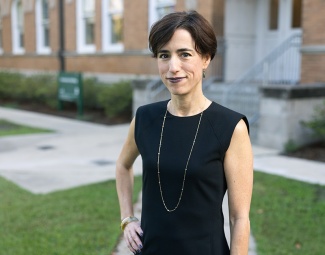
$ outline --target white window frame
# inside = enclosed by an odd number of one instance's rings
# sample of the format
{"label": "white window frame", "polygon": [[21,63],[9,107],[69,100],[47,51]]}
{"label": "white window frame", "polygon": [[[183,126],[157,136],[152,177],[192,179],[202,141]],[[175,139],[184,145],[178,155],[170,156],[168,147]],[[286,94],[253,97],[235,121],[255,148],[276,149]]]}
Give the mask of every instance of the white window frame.
{"label": "white window frame", "polygon": [[[111,22],[110,16],[114,14],[120,14],[124,15],[124,3],[122,12],[112,11],[108,9],[110,0],[102,0],[102,50],[105,52],[121,52],[124,50],[124,46],[123,42],[121,43],[112,43],[112,39]],[[124,2],[123,0],[121,1]]]}
{"label": "white window frame", "polygon": [[[35,8],[36,14],[36,20],[35,18],[36,24],[36,50],[38,54],[49,54],[51,53],[51,49],[50,46],[46,46],[45,43],[45,37],[44,28],[46,25],[50,28],[49,23],[50,23],[49,19],[48,21],[44,21],[43,16],[43,12],[42,7],[43,9],[42,0],[36,0],[36,4]],[[48,0],[48,9],[49,7],[50,1]],[[44,24],[47,22],[48,24]]]}
{"label": "white window frame", "polygon": [[[80,53],[93,53],[97,50],[96,49],[95,43],[91,44],[86,44],[85,37],[85,30],[83,12],[83,0],[76,0],[76,29],[77,27],[76,40],[77,52]],[[95,3],[97,2],[95,1],[94,1]]]}
{"label": "white window frame", "polygon": [[[20,46],[19,43],[19,33],[18,24],[17,9],[17,5],[20,0],[14,0],[12,3],[11,11],[12,25],[12,42],[13,50],[12,48],[13,53],[18,55],[20,54],[24,54],[25,52],[25,48]],[[22,4],[22,9],[23,15],[22,19],[23,19],[22,23],[23,29],[24,31],[24,2],[21,0]],[[24,38],[25,36],[25,31],[24,33]],[[25,42],[25,37],[24,40]]]}
{"label": "white window frame", "polygon": [[0,2],[0,54],[4,53],[3,52],[3,27],[2,16],[3,18],[2,13],[2,7]]}
{"label": "white window frame", "polygon": [[158,8],[163,7],[174,6],[175,8],[177,0],[167,0],[163,3],[159,5],[157,1],[158,0],[148,0],[149,2],[149,22],[148,26],[150,31],[151,26],[160,18],[158,12]]}

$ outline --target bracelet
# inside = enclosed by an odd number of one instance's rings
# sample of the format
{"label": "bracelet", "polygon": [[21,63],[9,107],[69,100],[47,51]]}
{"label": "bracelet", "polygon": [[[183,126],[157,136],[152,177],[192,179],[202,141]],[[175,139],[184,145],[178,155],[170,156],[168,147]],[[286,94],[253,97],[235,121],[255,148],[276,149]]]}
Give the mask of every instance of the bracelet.
{"label": "bracelet", "polygon": [[122,221],[120,226],[122,231],[124,231],[125,227],[130,223],[132,222],[139,221],[138,218],[137,218],[133,216],[129,216],[129,217],[124,218]]}

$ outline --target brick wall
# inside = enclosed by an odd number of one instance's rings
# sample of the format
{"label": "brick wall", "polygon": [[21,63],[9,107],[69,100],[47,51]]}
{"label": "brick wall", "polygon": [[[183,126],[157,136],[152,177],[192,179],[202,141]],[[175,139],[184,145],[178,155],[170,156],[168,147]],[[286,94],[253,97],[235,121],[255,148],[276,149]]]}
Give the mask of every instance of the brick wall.
{"label": "brick wall", "polygon": [[59,19],[58,10],[59,6],[58,5],[58,1],[56,1],[54,5],[50,8],[49,12],[50,26],[50,47],[53,53],[57,53],[57,52],[59,49]]}
{"label": "brick wall", "polygon": [[125,50],[136,50],[147,49],[148,45],[148,28],[149,24],[148,17],[148,1],[124,1],[124,44]]}
{"label": "brick wall", "polygon": [[[124,48],[125,52],[120,54],[102,54],[102,37],[101,30],[102,24],[101,1],[96,1],[95,32],[95,36],[96,54],[77,55],[76,50],[76,0],[65,1],[65,49],[67,53],[66,62],[66,71],[77,71],[95,73],[106,73],[158,75],[156,60],[151,58],[150,54],[144,54],[142,50],[147,50],[148,44],[148,0],[142,1],[124,1]],[[43,56],[35,56],[36,47],[35,8],[32,4],[30,9],[25,14],[25,50],[26,54],[18,56],[12,56],[11,27],[11,19],[10,14],[3,18],[4,41],[3,43],[4,55],[0,56],[0,68],[27,69],[54,71],[58,70],[59,66],[57,55],[59,48],[59,17],[58,12],[59,6],[58,1],[54,1],[50,6],[50,42],[51,54]],[[212,23],[216,25],[216,32],[222,34],[223,23],[219,22],[223,19],[223,0],[197,0],[196,5],[196,9]],[[177,0],[176,10],[180,11],[185,10],[187,4],[186,0]],[[208,71],[209,75],[213,71]],[[211,66],[209,69],[214,70]]]}
{"label": "brick wall", "polygon": [[76,2],[75,0],[73,1],[69,1],[67,4],[65,0],[64,2],[66,3],[64,9],[65,7],[65,50],[68,52],[75,52],[76,50]]}
{"label": "brick wall", "polygon": [[3,35],[2,40],[3,38],[3,51],[4,53],[8,53],[12,52],[12,41],[11,24],[11,19],[9,15],[7,15],[3,17],[2,22]]}
{"label": "brick wall", "polygon": [[15,56],[9,55],[10,56],[3,55],[5,56],[0,56],[0,68],[9,69],[14,69],[14,70],[18,69],[29,70],[40,70],[49,71],[58,70],[59,67],[57,58],[53,56],[49,56],[21,55],[13,55]]}
{"label": "brick wall", "polygon": [[33,8],[33,11],[29,11],[25,13],[24,20],[24,44],[25,52],[28,53],[34,53],[36,50],[36,36],[35,17],[35,13]]}
{"label": "brick wall", "polygon": [[312,83],[325,82],[325,32],[324,28],[325,24],[325,17],[324,13],[325,7],[325,0],[303,0],[303,20],[302,24],[303,28],[303,38],[302,55],[301,78],[301,83]]}

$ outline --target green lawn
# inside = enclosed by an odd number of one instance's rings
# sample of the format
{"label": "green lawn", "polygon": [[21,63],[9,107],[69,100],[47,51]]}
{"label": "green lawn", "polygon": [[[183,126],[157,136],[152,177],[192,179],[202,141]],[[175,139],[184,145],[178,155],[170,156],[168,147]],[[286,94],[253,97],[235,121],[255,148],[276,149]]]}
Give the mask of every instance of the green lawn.
{"label": "green lawn", "polygon": [[[121,233],[119,228],[120,220],[120,216],[118,202],[115,187],[115,181],[111,181],[97,184],[90,185],[44,195],[34,195],[18,187],[12,183],[0,177],[0,254],[9,255],[102,255],[110,255],[112,252]],[[141,187],[141,180],[139,176],[135,180],[135,191],[134,202]]]}
{"label": "green lawn", "polygon": [[4,136],[13,135],[27,134],[40,133],[52,132],[52,131],[44,129],[37,128],[21,125],[16,124],[8,121],[6,120],[0,119],[0,137]]}
{"label": "green lawn", "polygon": [[259,172],[255,172],[253,197],[251,211],[251,222],[252,232],[257,244],[258,255],[291,255],[295,254],[308,255],[325,255],[325,186],[315,185],[309,184]]}

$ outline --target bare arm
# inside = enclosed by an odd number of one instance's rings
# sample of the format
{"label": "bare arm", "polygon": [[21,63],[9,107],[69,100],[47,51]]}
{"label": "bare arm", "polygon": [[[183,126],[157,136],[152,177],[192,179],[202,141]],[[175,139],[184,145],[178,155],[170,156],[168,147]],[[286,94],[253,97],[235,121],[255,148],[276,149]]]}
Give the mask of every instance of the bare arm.
{"label": "bare arm", "polygon": [[231,255],[247,255],[248,251],[250,228],[249,213],[252,193],[253,179],[253,155],[250,140],[248,134],[247,127],[244,121],[242,119],[237,125],[234,131],[229,148],[226,153],[224,164],[228,188],[228,195],[230,226],[231,236],[230,251]]}
{"label": "bare arm", "polygon": [[[116,164],[116,182],[117,190],[120,206],[121,215],[121,219],[131,216],[133,216],[133,204],[132,200],[133,188],[133,183],[134,179],[133,174],[133,164],[139,153],[138,149],[135,142],[134,135],[135,123],[135,119],[133,119],[130,125],[129,132],[125,143],[120,154]],[[141,230],[139,222],[131,222],[125,227],[124,232],[125,241],[132,252],[141,249],[142,245],[138,235],[142,235],[142,230]]]}

